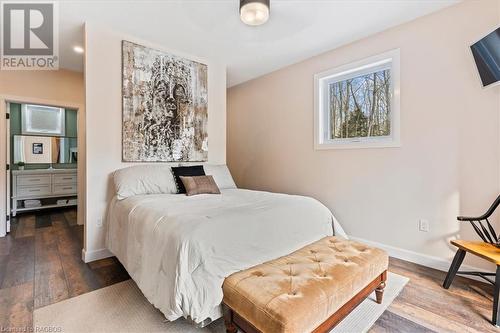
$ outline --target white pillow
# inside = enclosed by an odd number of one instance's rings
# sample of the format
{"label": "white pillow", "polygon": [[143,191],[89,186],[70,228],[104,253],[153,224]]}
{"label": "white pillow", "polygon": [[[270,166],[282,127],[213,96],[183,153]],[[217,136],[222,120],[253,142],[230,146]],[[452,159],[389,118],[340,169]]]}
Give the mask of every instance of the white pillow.
{"label": "white pillow", "polygon": [[116,170],[113,176],[116,194],[118,199],[121,200],[134,195],[153,194],[160,194],[164,193],[169,194],[173,194],[177,193],[177,189],[171,169],[171,165],[138,165]]}
{"label": "white pillow", "polygon": [[227,165],[216,165],[207,164],[203,165],[204,169],[206,175],[212,175],[219,189],[233,189],[237,188],[228,168]]}

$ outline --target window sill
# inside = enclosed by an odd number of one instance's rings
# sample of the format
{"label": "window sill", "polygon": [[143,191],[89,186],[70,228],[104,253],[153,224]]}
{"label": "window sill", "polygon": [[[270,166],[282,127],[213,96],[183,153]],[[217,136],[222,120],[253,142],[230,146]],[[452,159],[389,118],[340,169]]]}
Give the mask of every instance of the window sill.
{"label": "window sill", "polygon": [[348,142],[333,142],[315,143],[315,150],[319,150],[342,149],[359,149],[380,148],[399,148],[402,146],[400,141],[356,141],[352,142],[346,141]]}

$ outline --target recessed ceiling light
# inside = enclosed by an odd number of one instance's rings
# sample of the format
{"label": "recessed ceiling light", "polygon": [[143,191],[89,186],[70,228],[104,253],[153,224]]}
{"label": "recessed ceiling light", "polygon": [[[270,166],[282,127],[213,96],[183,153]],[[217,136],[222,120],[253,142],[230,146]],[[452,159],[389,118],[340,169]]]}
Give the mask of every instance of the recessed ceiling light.
{"label": "recessed ceiling light", "polygon": [[270,0],[240,0],[240,17],[243,22],[248,25],[255,26],[261,25],[265,23],[269,19],[270,9]]}
{"label": "recessed ceiling light", "polygon": [[85,52],[84,51],[83,47],[79,46],[74,46],[73,48],[74,52],[81,54]]}

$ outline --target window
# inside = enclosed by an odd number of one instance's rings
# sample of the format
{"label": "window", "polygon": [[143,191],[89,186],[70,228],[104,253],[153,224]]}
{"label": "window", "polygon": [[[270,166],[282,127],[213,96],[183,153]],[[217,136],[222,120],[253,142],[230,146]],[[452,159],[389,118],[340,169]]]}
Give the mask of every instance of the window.
{"label": "window", "polygon": [[65,111],[63,108],[30,104],[22,104],[22,134],[33,135],[46,135],[65,136]]}
{"label": "window", "polygon": [[395,50],[346,65],[315,75],[315,149],[356,148],[400,147],[399,114],[399,50]]}

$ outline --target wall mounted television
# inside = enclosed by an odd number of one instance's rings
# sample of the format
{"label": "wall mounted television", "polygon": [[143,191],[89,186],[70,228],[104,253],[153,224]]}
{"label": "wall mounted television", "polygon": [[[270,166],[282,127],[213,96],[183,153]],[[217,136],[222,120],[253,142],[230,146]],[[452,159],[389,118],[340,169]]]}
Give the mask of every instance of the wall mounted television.
{"label": "wall mounted television", "polygon": [[500,84],[500,27],[490,33],[478,41],[471,45],[471,49],[479,74],[483,87],[491,86]]}

